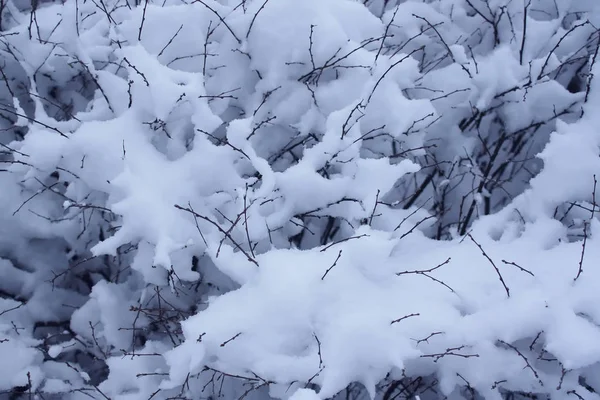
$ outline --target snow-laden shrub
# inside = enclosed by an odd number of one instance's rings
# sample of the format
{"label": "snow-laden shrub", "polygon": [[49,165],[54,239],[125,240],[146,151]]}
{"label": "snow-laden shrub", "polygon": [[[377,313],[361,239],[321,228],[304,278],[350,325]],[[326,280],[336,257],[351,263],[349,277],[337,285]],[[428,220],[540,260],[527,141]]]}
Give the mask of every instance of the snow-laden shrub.
{"label": "snow-laden shrub", "polygon": [[287,400],[393,398],[597,398],[600,387],[600,276],[596,188],[600,165],[600,92],[598,54],[600,3],[568,0],[218,0],[69,0],[64,2],[0,0],[0,125],[0,393],[8,398],[133,399],[277,398]]}

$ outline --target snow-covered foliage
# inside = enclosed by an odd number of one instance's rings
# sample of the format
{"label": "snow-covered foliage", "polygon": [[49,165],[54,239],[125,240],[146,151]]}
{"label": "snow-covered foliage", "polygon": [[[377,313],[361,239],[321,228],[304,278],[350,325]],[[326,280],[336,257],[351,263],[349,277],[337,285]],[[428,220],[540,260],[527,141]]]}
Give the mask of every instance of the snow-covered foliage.
{"label": "snow-covered foliage", "polygon": [[0,398],[149,400],[154,399],[382,399],[600,399],[600,248],[596,174],[600,174],[600,74],[599,49],[600,2],[581,0],[219,0],[0,0]]}

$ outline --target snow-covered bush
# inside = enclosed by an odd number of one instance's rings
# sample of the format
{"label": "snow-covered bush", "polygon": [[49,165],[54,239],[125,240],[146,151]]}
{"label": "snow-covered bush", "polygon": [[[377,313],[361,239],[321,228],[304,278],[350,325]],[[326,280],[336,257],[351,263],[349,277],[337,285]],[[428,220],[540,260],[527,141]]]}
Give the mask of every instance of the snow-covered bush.
{"label": "snow-covered bush", "polygon": [[596,62],[599,48],[600,2],[577,0],[88,0],[42,1],[0,0],[0,397],[12,399],[287,399],[504,398],[599,398],[600,384],[600,249],[596,175],[600,173],[600,64]]}

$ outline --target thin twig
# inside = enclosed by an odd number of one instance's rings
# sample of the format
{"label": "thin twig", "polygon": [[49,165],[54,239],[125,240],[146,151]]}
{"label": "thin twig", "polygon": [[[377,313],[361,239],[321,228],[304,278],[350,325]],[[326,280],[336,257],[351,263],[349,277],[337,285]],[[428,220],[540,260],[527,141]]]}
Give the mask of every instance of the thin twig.
{"label": "thin twig", "polygon": [[496,265],[493,261],[488,255],[479,243],[474,239],[470,233],[466,234],[474,244],[475,243],[487,260],[488,260],[495,270],[507,294],[507,297],[510,297],[510,291],[504,280],[502,275],[501,275],[500,271]]}
{"label": "thin twig", "polygon": [[337,257],[334,262],[325,272],[321,278],[322,282],[324,280],[327,275],[336,265],[342,254],[342,250],[340,250]]}

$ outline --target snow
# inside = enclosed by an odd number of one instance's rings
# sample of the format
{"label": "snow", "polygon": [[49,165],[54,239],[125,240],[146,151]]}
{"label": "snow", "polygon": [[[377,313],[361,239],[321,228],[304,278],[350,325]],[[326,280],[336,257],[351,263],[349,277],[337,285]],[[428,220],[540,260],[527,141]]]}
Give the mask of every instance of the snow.
{"label": "snow", "polygon": [[597,60],[600,7],[593,2],[508,0],[405,0],[249,0],[53,2],[30,3],[10,0],[1,9],[0,156],[0,393],[12,397],[127,400],[216,398],[246,400],[391,399],[401,396],[418,399],[598,398],[600,390],[599,232],[597,180],[600,176],[600,65]]}
{"label": "snow", "polygon": [[60,345],[54,345],[49,348],[48,353],[51,358],[57,358],[63,350],[63,347]]}

